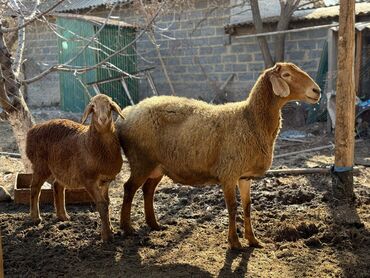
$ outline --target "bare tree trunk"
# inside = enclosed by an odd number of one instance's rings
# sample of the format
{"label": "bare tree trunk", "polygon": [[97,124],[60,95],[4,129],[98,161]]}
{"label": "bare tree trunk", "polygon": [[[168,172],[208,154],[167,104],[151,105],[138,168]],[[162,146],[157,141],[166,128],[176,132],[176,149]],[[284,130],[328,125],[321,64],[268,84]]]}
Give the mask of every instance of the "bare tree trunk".
{"label": "bare tree trunk", "polygon": [[[266,38],[267,37],[257,37],[261,50],[265,65],[266,68],[269,67],[273,66],[274,63],[268,45]],[[253,18],[255,28],[258,34],[259,33],[263,33],[263,24],[260,13],[259,9],[258,0],[250,0],[250,2]]]}
{"label": "bare tree trunk", "polygon": [[[0,63],[1,67],[0,72],[0,104],[5,112],[10,123],[16,140],[24,167],[26,173],[32,172],[31,164],[26,155],[26,136],[29,129],[34,125],[34,121],[30,112],[25,102],[20,89],[20,85],[12,68],[12,64],[11,55],[4,41],[3,33],[0,32]],[[20,52],[19,57],[23,57]],[[23,52],[23,49],[18,50]]]}
{"label": "bare tree trunk", "polygon": [[[280,2],[281,10],[279,19],[276,30],[279,31],[287,30],[288,29],[290,20],[293,13],[297,8],[300,2],[300,0],[290,0],[286,1],[280,0]],[[285,34],[281,34],[276,36],[275,41],[275,62],[277,62],[284,61],[285,41]]]}

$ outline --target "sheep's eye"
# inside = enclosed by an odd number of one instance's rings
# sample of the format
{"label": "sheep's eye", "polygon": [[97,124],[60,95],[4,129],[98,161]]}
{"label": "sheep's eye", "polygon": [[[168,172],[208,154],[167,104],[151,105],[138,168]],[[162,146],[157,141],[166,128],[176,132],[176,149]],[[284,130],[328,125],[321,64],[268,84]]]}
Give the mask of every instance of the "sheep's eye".
{"label": "sheep's eye", "polygon": [[287,72],[286,72],[282,74],[282,77],[286,77],[284,78],[290,77],[290,74]]}

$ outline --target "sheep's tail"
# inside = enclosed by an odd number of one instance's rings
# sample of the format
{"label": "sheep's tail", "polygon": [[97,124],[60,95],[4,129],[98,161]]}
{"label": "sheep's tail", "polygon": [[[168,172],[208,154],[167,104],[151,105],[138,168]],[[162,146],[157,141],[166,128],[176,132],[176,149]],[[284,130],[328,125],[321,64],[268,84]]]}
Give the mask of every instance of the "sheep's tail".
{"label": "sheep's tail", "polygon": [[35,128],[31,128],[28,132],[27,134],[26,141],[26,154],[29,160],[33,163],[33,162],[35,159],[36,152],[39,146],[37,146],[37,138],[36,133],[37,133]]}

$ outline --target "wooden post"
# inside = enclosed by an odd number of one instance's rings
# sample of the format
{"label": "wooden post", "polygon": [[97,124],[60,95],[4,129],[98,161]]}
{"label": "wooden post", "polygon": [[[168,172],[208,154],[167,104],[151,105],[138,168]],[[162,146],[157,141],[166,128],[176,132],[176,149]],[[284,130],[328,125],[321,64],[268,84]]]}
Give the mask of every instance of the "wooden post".
{"label": "wooden post", "polygon": [[2,240],[1,235],[1,229],[0,231],[0,278],[3,278],[4,276],[3,258]]}
{"label": "wooden post", "polygon": [[356,95],[359,95],[360,85],[360,80],[362,61],[362,31],[357,31],[356,34],[356,44],[355,71],[355,89]]}
{"label": "wooden post", "polygon": [[355,124],[355,93],[354,64],[355,50],[354,46],[355,40],[355,1],[340,0],[339,30],[338,37],[338,72],[337,81],[336,104],[335,153],[335,163],[333,171],[333,195],[340,203],[345,202],[354,202],[353,181],[354,150]]}

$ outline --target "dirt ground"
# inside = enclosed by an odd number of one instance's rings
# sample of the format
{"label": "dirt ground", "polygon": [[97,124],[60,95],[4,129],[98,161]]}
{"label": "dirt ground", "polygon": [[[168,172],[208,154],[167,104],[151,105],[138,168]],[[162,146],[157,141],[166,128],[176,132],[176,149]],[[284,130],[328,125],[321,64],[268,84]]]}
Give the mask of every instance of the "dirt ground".
{"label": "dirt ground", "polygon": [[[139,190],[134,200],[132,219],[138,234],[128,238],[119,230],[119,217],[122,200],[122,187],[129,174],[128,166],[126,163],[110,190],[112,223],[117,232],[112,243],[104,244],[100,239],[100,220],[93,206],[67,205],[71,220],[67,222],[57,222],[52,205],[41,205],[43,221],[37,226],[30,225],[28,216],[29,206],[10,203],[0,203],[0,225],[2,236],[6,277],[54,277],[58,276],[77,277],[248,277],[370,277],[370,168],[362,168],[355,178],[356,208],[334,207],[331,202],[331,176],[322,174],[265,178],[253,182],[252,191],[253,206],[252,217],[256,234],[265,246],[260,249],[249,248],[246,241],[242,239],[245,249],[241,252],[229,251],[227,241],[228,220],[222,192],[218,185],[199,188],[176,185],[166,177],[160,184],[155,196],[155,208],[159,222],[165,226],[164,231],[152,231],[145,225],[142,194]],[[320,151],[302,154],[274,160],[273,168],[330,166],[334,161],[332,148]],[[304,129],[307,135],[304,143],[277,140],[277,154],[329,144],[334,139],[324,134],[325,125],[316,124]],[[19,159],[0,156],[0,184],[12,191],[16,173],[23,170]],[[0,123],[0,151],[17,151],[9,126],[5,123]],[[356,157],[370,157],[370,141],[366,140],[356,145]],[[336,220],[346,218],[356,220],[344,225],[338,225]],[[242,230],[241,206],[239,205],[238,227]]]}

